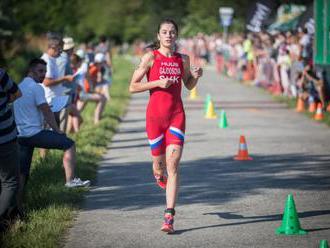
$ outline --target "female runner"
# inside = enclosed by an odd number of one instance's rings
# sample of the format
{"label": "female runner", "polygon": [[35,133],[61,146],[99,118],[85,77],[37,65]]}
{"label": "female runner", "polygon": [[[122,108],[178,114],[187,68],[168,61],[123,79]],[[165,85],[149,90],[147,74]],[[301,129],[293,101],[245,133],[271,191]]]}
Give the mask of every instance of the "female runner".
{"label": "female runner", "polygon": [[[177,24],[171,19],[164,19],[158,27],[157,42],[154,50],[147,53],[143,56],[140,63],[134,72],[131,81],[129,89],[130,93],[137,93],[146,91],[150,91],[150,97],[146,113],[146,129],[149,142],[151,149],[153,164],[153,173],[158,185],[166,190],[166,207],[164,217],[164,221],[161,230],[168,233],[174,233],[173,222],[174,224],[175,207],[179,183],[179,172],[178,168],[183,149],[185,128],[185,114],[181,97],[182,80],[187,89],[192,90],[196,85],[203,72],[201,68],[194,68],[190,71],[190,62],[188,56],[180,54],[175,51],[178,28]],[[147,82],[140,82],[146,74]]]}

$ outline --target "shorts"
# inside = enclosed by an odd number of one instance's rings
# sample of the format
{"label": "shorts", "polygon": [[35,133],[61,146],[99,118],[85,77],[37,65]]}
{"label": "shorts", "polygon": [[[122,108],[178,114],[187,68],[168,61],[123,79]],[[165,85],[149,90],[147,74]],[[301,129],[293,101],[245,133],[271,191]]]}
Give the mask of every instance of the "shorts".
{"label": "shorts", "polygon": [[97,83],[94,88],[99,88],[104,86],[109,85],[109,88],[111,86],[112,82],[112,80],[107,80],[103,79],[103,81]]}
{"label": "shorts", "polygon": [[185,112],[180,112],[175,114],[174,114],[169,118],[161,118],[153,117],[147,118],[146,124],[146,128],[148,139],[150,146],[152,155],[157,156],[165,154],[167,145],[174,144],[178,145],[183,146],[184,142],[185,130]]}
{"label": "shorts", "polygon": [[69,138],[64,134],[60,134],[56,132],[48,130],[43,130],[38,133],[30,137],[18,137],[19,148],[20,168],[20,173],[28,177],[32,160],[33,151],[35,147],[40,148],[50,149],[67,150],[74,145],[74,141]]}
{"label": "shorts", "polygon": [[79,93],[79,99],[82,101],[87,101],[91,99],[92,99],[93,93],[90,93],[82,91]]}

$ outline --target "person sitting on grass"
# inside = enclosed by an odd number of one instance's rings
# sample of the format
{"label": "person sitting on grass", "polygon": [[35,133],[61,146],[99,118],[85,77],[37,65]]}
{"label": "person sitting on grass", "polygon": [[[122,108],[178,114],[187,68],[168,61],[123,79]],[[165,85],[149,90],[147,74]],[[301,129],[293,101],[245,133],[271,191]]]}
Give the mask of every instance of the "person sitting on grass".
{"label": "person sitting on grass", "polygon": [[318,99],[322,104],[323,110],[327,109],[326,108],[326,96],[324,86],[324,82],[323,78],[322,73],[314,68],[313,64],[309,61],[304,63],[307,65],[305,66],[303,71],[301,74],[300,81],[299,79],[298,84],[301,90],[301,94],[300,95],[304,99],[309,98]]}
{"label": "person sitting on grass", "polygon": [[[46,62],[41,59],[32,59],[29,64],[27,75],[19,85],[19,88],[23,96],[14,103],[14,109],[15,119],[19,133],[18,136],[20,168],[19,182],[18,199],[18,207],[22,207],[23,192],[29,175],[33,152],[35,147],[50,149],[58,149],[64,151],[63,161],[63,165],[65,173],[65,186],[70,188],[90,186],[90,180],[83,181],[79,178],[75,177],[76,157],[76,150],[74,141],[67,137],[59,128],[56,122],[54,115],[49,106],[46,100],[44,90],[41,84],[43,82],[46,72]],[[48,130],[43,129],[43,118],[52,129]]]}

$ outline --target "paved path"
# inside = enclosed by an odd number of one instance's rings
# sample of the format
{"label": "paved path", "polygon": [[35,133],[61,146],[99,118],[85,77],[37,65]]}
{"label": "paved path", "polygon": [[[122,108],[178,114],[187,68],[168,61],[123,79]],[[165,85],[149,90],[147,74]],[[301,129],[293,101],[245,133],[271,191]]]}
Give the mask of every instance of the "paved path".
{"label": "paved path", "polygon": [[[100,166],[96,185],[87,196],[83,209],[78,215],[74,226],[66,237],[66,247],[132,247],[137,248],[154,247],[219,247],[223,248],[254,247],[317,247],[320,239],[330,239],[330,128],[315,122],[272,100],[270,96],[258,89],[242,85],[229,79],[219,77],[213,70],[208,69],[199,86],[200,101],[185,101],[187,120],[186,143],[181,165],[181,185],[175,225],[177,232],[173,235],[166,235],[159,231],[161,224],[165,201],[164,192],[155,185],[152,175],[148,146],[145,133],[145,109],[148,94],[135,95],[132,99],[127,112]],[[310,231],[307,236],[275,236],[274,231],[280,224],[287,193],[293,193],[299,214],[302,227]],[[226,129],[218,129],[216,120],[207,120],[203,118],[203,99],[207,93],[211,93],[217,108],[226,110],[230,128]],[[250,154],[255,160],[248,162],[239,162],[232,159],[237,152],[240,134],[246,137]],[[186,100],[188,92],[183,92]]]}

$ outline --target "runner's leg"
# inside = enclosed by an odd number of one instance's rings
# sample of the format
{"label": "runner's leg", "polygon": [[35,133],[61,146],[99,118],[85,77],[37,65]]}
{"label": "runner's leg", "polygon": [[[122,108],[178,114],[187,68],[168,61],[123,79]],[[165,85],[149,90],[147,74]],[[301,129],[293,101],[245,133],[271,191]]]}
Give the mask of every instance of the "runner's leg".
{"label": "runner's leg", "polygon": [[171,144],[167,146],[166,151],[166,165],[168,177],[166,192],[166,205],[167,209],[173,209],[175,208],[178,191],[179,183],[179,163],[181,158],[183,147],[179,145],[173,144]]}

